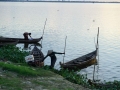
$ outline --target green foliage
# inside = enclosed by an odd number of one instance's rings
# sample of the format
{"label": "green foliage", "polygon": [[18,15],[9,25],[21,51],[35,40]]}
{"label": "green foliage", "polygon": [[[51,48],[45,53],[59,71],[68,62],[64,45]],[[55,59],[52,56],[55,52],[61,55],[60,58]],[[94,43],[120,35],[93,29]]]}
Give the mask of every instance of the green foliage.
{"label": "green foliage", "polygon": [[45,70],[40,68],[32,68],[28,66],[23,66],[19,65],[9,64],[2,62],[0,62],[0,68],[1,66],[3,70],[7,70],[15,72],[19,74],[19,75],[30,76],[45,76],[43,77],[48,76],[52,76],[55,74],[50,71]]}
{"label": "green foliage", "polygon": [[44,69],[50,70],[62,76],[66,79],[74,83],[78,84],[83,85],[87,84],[86,77],[85,76],[76,74],[74,70],[71,71],[67,69],[65,71],[64,69],[58,70],[52,68],[52,69],[48,66],[44,66]]}
{"label": "green foliage", "polygon": [[109,82],[105,82],[105,84],[101,85],[102,84],[98,85],[91,85],[88,83],[87,76],[83,75],[79,75],[73,70],[71,71],[67,69],[65,71],[64,69],[58,70],[52,68],[52,70],[49,66],[45,66],[44,69],[50,70],[56,73],[61,75],[62,76],[66,79],[72,82],[83,86],[91,89],[104,90],[119,90],[120,88],[120,82],[119,81]]}
{"label": "green foliage", "polygon": [[0,50],[0,59],[11,61],[17,63],[24,63],[25,61],[25,55],[26,57],[29,53],[24,51],[20,51],[19,48],[12,45],[6,45],[8,46],[1,47]]}

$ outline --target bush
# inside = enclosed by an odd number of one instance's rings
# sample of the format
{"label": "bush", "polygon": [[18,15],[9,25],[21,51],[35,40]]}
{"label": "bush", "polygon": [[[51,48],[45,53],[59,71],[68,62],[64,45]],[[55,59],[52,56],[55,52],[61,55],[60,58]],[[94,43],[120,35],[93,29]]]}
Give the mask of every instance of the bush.
{"label": "bush", "polygon": [[25,56],[29,55],[29,53],[24,51],[20,51],[18,47],[11,45],[6,45],[8,46],[4,46],[0,48],[0,60],[4,60],[11,61],[17,63],[24,63],[25,61]]}

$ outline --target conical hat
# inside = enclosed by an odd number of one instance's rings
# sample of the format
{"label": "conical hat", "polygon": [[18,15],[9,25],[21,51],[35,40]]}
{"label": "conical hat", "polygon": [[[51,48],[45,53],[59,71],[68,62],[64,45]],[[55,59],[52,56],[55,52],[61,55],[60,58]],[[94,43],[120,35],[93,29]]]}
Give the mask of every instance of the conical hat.
{"label": "conical hat", "polygon": [[48,50],[48,53],[46,54],[50,54],[54,51],[52,50]]}

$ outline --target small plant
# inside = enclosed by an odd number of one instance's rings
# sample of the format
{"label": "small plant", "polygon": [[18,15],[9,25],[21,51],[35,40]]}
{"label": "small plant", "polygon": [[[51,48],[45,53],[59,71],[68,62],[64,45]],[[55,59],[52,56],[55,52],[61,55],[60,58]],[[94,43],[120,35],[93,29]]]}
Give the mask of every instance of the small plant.
{"label": "small plant", "polygon": [[0,50],[0,58],[1,60],[10,61],[17,63],[25,63],[25,61],[24,57],[28,55],[29,55],[29,53],[24,51],[20,51],[19,48],[12,45],[6,45],[8,46],[1,47]]}

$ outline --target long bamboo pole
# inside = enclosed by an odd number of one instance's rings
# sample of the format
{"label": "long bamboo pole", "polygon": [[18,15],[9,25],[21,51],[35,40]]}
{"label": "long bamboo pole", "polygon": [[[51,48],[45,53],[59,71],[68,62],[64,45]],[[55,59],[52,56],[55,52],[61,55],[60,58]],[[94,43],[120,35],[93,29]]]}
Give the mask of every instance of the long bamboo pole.
{"label": "long bamboo pole", "polygon": [[[97,54],[98,56],[98,44],[99,32],[99,28],[98,26],[98,31],[97,38],[97,42],[96,46]],[[95,73],[95,64],[94,64],[93,77],[93,81],[95,81],[94,77]]]}
{"label": "long bamboo pole", "polygon": [[46,24],[47,20],[47,17],[44,25],[42,37],[41,44],[42,46],[43,37]]}
{"label": "long bamboo pole", "polygon": [[96,47],[98,50],[98,44],[99,32],[99,28],[98,26],[98,30],[97,39],[97,47]]}
{"label": "long bamboo pole", "polygon": [[96,46],[97,51],[98,61],[97,59],[98,67],[99,69],[99,45],[98,41],[99,35],[99,28],[98,26],[98,30],[97,41],[97,48]]}
{"label": "long bamboo pole", "polygon": [[64,59],[65,55],[66,45],[66,41],[67,37],[66,35],[65,42],[64,52],[63,61],[63,65],[64,63]]}

